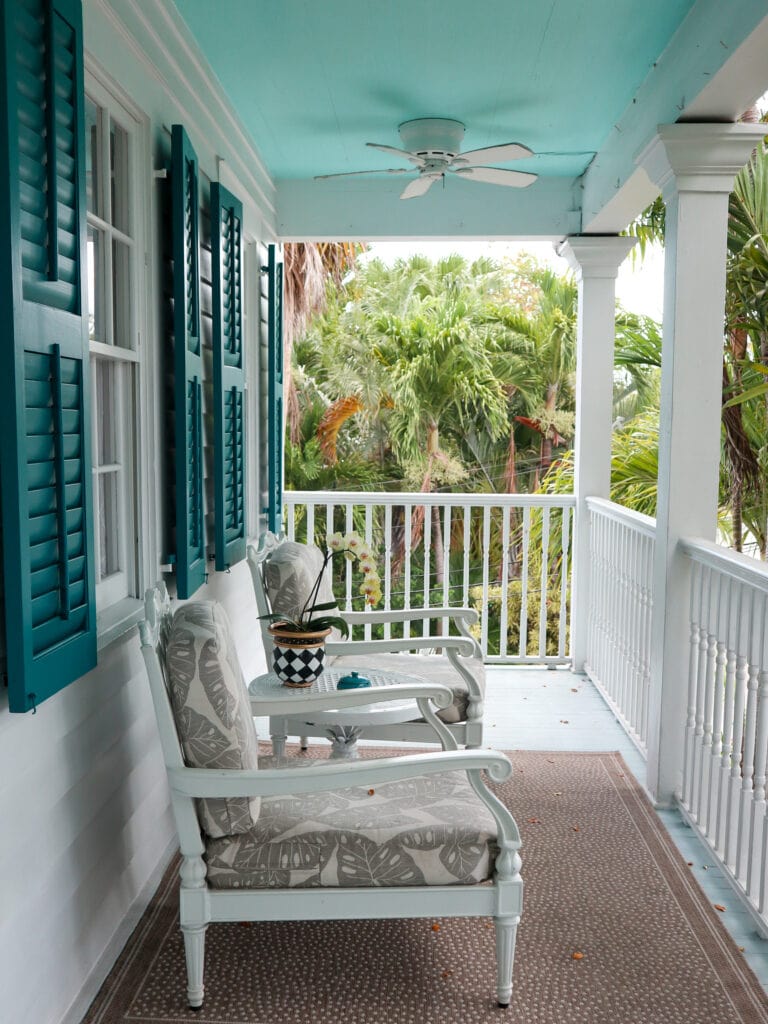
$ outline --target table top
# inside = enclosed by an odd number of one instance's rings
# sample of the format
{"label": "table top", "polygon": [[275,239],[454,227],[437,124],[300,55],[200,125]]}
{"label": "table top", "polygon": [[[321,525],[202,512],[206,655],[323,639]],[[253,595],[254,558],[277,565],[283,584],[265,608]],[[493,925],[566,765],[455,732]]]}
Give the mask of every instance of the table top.
{"label": "table top", "polygon": [[[265,673],[255,678],[248,687],[254,715],[274,715],[311,718],[313,722],[346,725],[396,724],[416,720],[422,716],[414,699],[393,700],[371,705],[358,705],[348,708],[317,711],[312,708],[313,698],[335,692],[339,679],[350,674],[350,668],[338,669],[325,669],[311,687],[295,688],[285,687],[274,672]],[[421,684],[425,682],[424,678],[399,672],[361,667],[359,672],[371,681],[372,687],[402,684]],[[342,691],[346,693],[364,694],[367,688]]]}

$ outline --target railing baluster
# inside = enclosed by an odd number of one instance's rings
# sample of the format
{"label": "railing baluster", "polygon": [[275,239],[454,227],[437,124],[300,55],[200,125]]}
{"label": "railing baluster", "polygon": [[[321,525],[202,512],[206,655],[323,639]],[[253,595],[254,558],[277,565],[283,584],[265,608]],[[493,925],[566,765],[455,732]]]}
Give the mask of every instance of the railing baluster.
{"label": "railing baluster", "polygon": [[[391,571],[392,549],[392,505],[386,504],[384,511],[384,594],[384,610],[391,610],[392,606],[392,575]],[[384,625],[383,633],[385,639],[391,639],[391,623],[387,621]]]}
{"label": "railing baluster", "polygon": [[564,507],[561,511],[561,562],[560,585],[560,605],[558,643],[558,658],[564,658],[566,654],[566,641],[568,621],[569,555],[570,533],[570,508]]}
{"label": "railing baluster", "polygon": [[[345,570],[346,602],[346,609],[352,611],[352,597],[353,567],[350,561],[344,560]],[[345,528],[348,533],[353,531],[354,525],[354,508],[351,502],[348,502],[346,506],[345,521]]]}
{"label": "railing baluster", "polygon": [[499,656],[506,657],[507,649],[508,619],[509,558],[510,538],[510,508],[502,508],[502,527],[501,582],[500,625]]}
{"label": "railing baluster", "polygon": [[295,505],[290,504],[287,509],[287,538],[292,541],[295,540]]}
{"label": "railing baluster", "polygon": [[[432,519],[432,510],[429,505],[423,508],[424,514],[422,541],[423,545],[423,608],[428,609],[431,605],[431,541],[433,524]],[[430,620],[428,616],[422,620],[422,635],[430,635]]]}
{"label": "railing baluster", "polygon": [[[315,544],[315,507],[314,503],[308,503],[306,509],[306,542],[309,544]],[[323,551],[326,549],[325,537],[322,537],[320,545]]]}
{"label": "railing baluster", "polygon": [[[403,606],[404,610],[409,610],[411,606],[410,600],[411,586],[411,558],[412,536],[412,505],[407,503],[404,507],[404,557],[403,580],[404,591],[403,598]],[[410,637],[410,625],[408,621],[403,624],[403,634],[405,638]]]}
{"label": "railing baluster", "polygon": [[736,873],[738,879],[743,882],[747,878],[749,855],[749,843],[751,832],[751,811],[755,758],[756,724],[757,715],[758,677],[759,668],[755,654],[755,637],[759,627],[759,618],[763,603],[757,594],[752,605],[752,613],[750,617],[750,635],[748,648],[749,652],[747,664],[747,697],[742,758],[741,785],[738,827]]}
{"label": "railing baluster", "polygon": [[[471,534],[471,505],[465,503],[462,507],[463,513],[463,605],[468,607],[469,603],[470,571],[469,563]],[[485,614],[485,610],[483,606],[483,614]]]}
{"label": "railing baluster", "polygon": [[[442,601],[444,608],[451,605],[451,592],[450,588],[451,580],[450,553],[451,527],[451,516],[452,510],[451,505],[446,503],[444,510],[443,528],[443,592]],[[449,620],[443,616],[440,626],[443,635],[449,635]]]}
{"label": "railing baluster", "polygon": [[519,630],[519,658],[527,658],[528,595],[528,579],[530,535],[530,508],[526,507],[523,512],[523,527],[521,585],[521,600]]}
{"label": "railing baluster", "polygon": [[484,599],[484,612],[481,625],[481,648],[484,657],[488,654],[488,622],[490,617],[488,596],[489,584],[490,527],[490,506],[485,506],[483,510],[482,543],[482,583]]}
{"label": "railing baluster", "polygon": [[542,511],[542,538],[540,592],[539,621],[539,658],[547,658],[547,626],[549,565],[550,508],[546,506]]}
{"label": "railing baluster", "polygon": [[[365,509],[365,541],[369,549],[372,549],[373,534],[372,521],[373,508],[370,504],[366,504]],[[371,640],[372,632],[370,623],[365,623],[364,628],[364,640]],[[366,603],[366,609],[369,607]]]}
{"label": "railing baluster", "polygon": [[[717,819],[718,823],[715,848],[725,857],[727,846],[727,826],[730,815],[730,790],[729,783],[733,750],[735,689],[736,685],[737,640],[739,616],[744,586],[736,581],[732,581],[726,628],[726,658],[724,692],[724,709],[720,771],[720,777],[718,785],[718,808]],[[694,562],[694,570],[699,567]]]}

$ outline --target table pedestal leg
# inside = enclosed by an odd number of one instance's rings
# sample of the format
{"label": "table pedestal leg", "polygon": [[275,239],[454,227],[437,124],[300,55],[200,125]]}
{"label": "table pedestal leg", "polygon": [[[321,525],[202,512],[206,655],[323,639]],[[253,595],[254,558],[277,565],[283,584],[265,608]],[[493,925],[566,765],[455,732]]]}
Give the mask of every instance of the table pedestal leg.
{"label": "table pedestal leg", "polygon": [[357,741],[362,732],[361,728],[354,726],[332,726],[327,730],[327,734],[332,743],[330,758],[335,759],[344,759],[353,760],[358,759]]}

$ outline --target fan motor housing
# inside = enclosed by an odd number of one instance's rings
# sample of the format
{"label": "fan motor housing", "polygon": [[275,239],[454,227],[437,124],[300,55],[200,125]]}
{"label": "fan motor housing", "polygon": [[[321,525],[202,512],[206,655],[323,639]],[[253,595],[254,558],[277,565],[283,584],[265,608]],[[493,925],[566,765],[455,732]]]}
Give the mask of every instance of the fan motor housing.
{"label": "fan motor housing", "polygon": [[440,155],[454,156],[460,152],[461,144],[465,131],[465,125],[457,120],[443,118],[420,118],[401,123],[398,128],[399,134],[405,148],[410,152],[425,156]]}

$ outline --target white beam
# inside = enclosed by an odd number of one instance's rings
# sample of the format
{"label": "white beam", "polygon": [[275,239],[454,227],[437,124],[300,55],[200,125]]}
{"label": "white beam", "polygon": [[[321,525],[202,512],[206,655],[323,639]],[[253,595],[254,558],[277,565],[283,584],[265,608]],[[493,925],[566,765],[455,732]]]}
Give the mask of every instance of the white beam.
{"label": "white beam", "polygon": [[583,672],[587,651],[587,627],[589,606],[590,550],[589,512],[585,503],[588,496],[610,498],[614,343],[615,339],[615,282],[619,267],[635,243],[636,239],[627,237],[575,236],[556,246],[557,253],[565,258],[575,273],[578,285],[575,462],[574,489],[577,501],[573,551],[573,573],[571,589],[571,642],[574,670]]}
{"label": "white beam", "polygon": [[723,337],[728,200],[735,176],[763,136],[763,126],[740,124],[680,124],[663,126],[639,160],[662,192],[666,206],[665,281],[656,545],[655,553],[648,753],[648,787],[661,805],[671,804],[680,783],[682,742],[686,719],[687,665],[690,633],[688,560],[680,553],[678,542],[682,536],[716,539],[720,445]]}
{"label": "white beam", "polygon": [[278,234],[283,241],[460,238],[494,239],[537,238],[555,240],[577,230],[580,222],[578,186],[573,178],[541,178],[527,189],[514,189],[463,181],[449,176],[444,188],[438,183],[422,198],[399,200],[405,181],[399,178],[357,178],[328,181],[284,180],[277,183]]}
{"label": "white beam", "polygon": [[646,77],[584,175],[582,232],[619,232],[651,201],[642,176],[637,176],[636,157],[653,139],[658,125],[683,120],[734,121],[766,87],[765,54],[768,50],[768,16],[764,0],[698,0]]}

